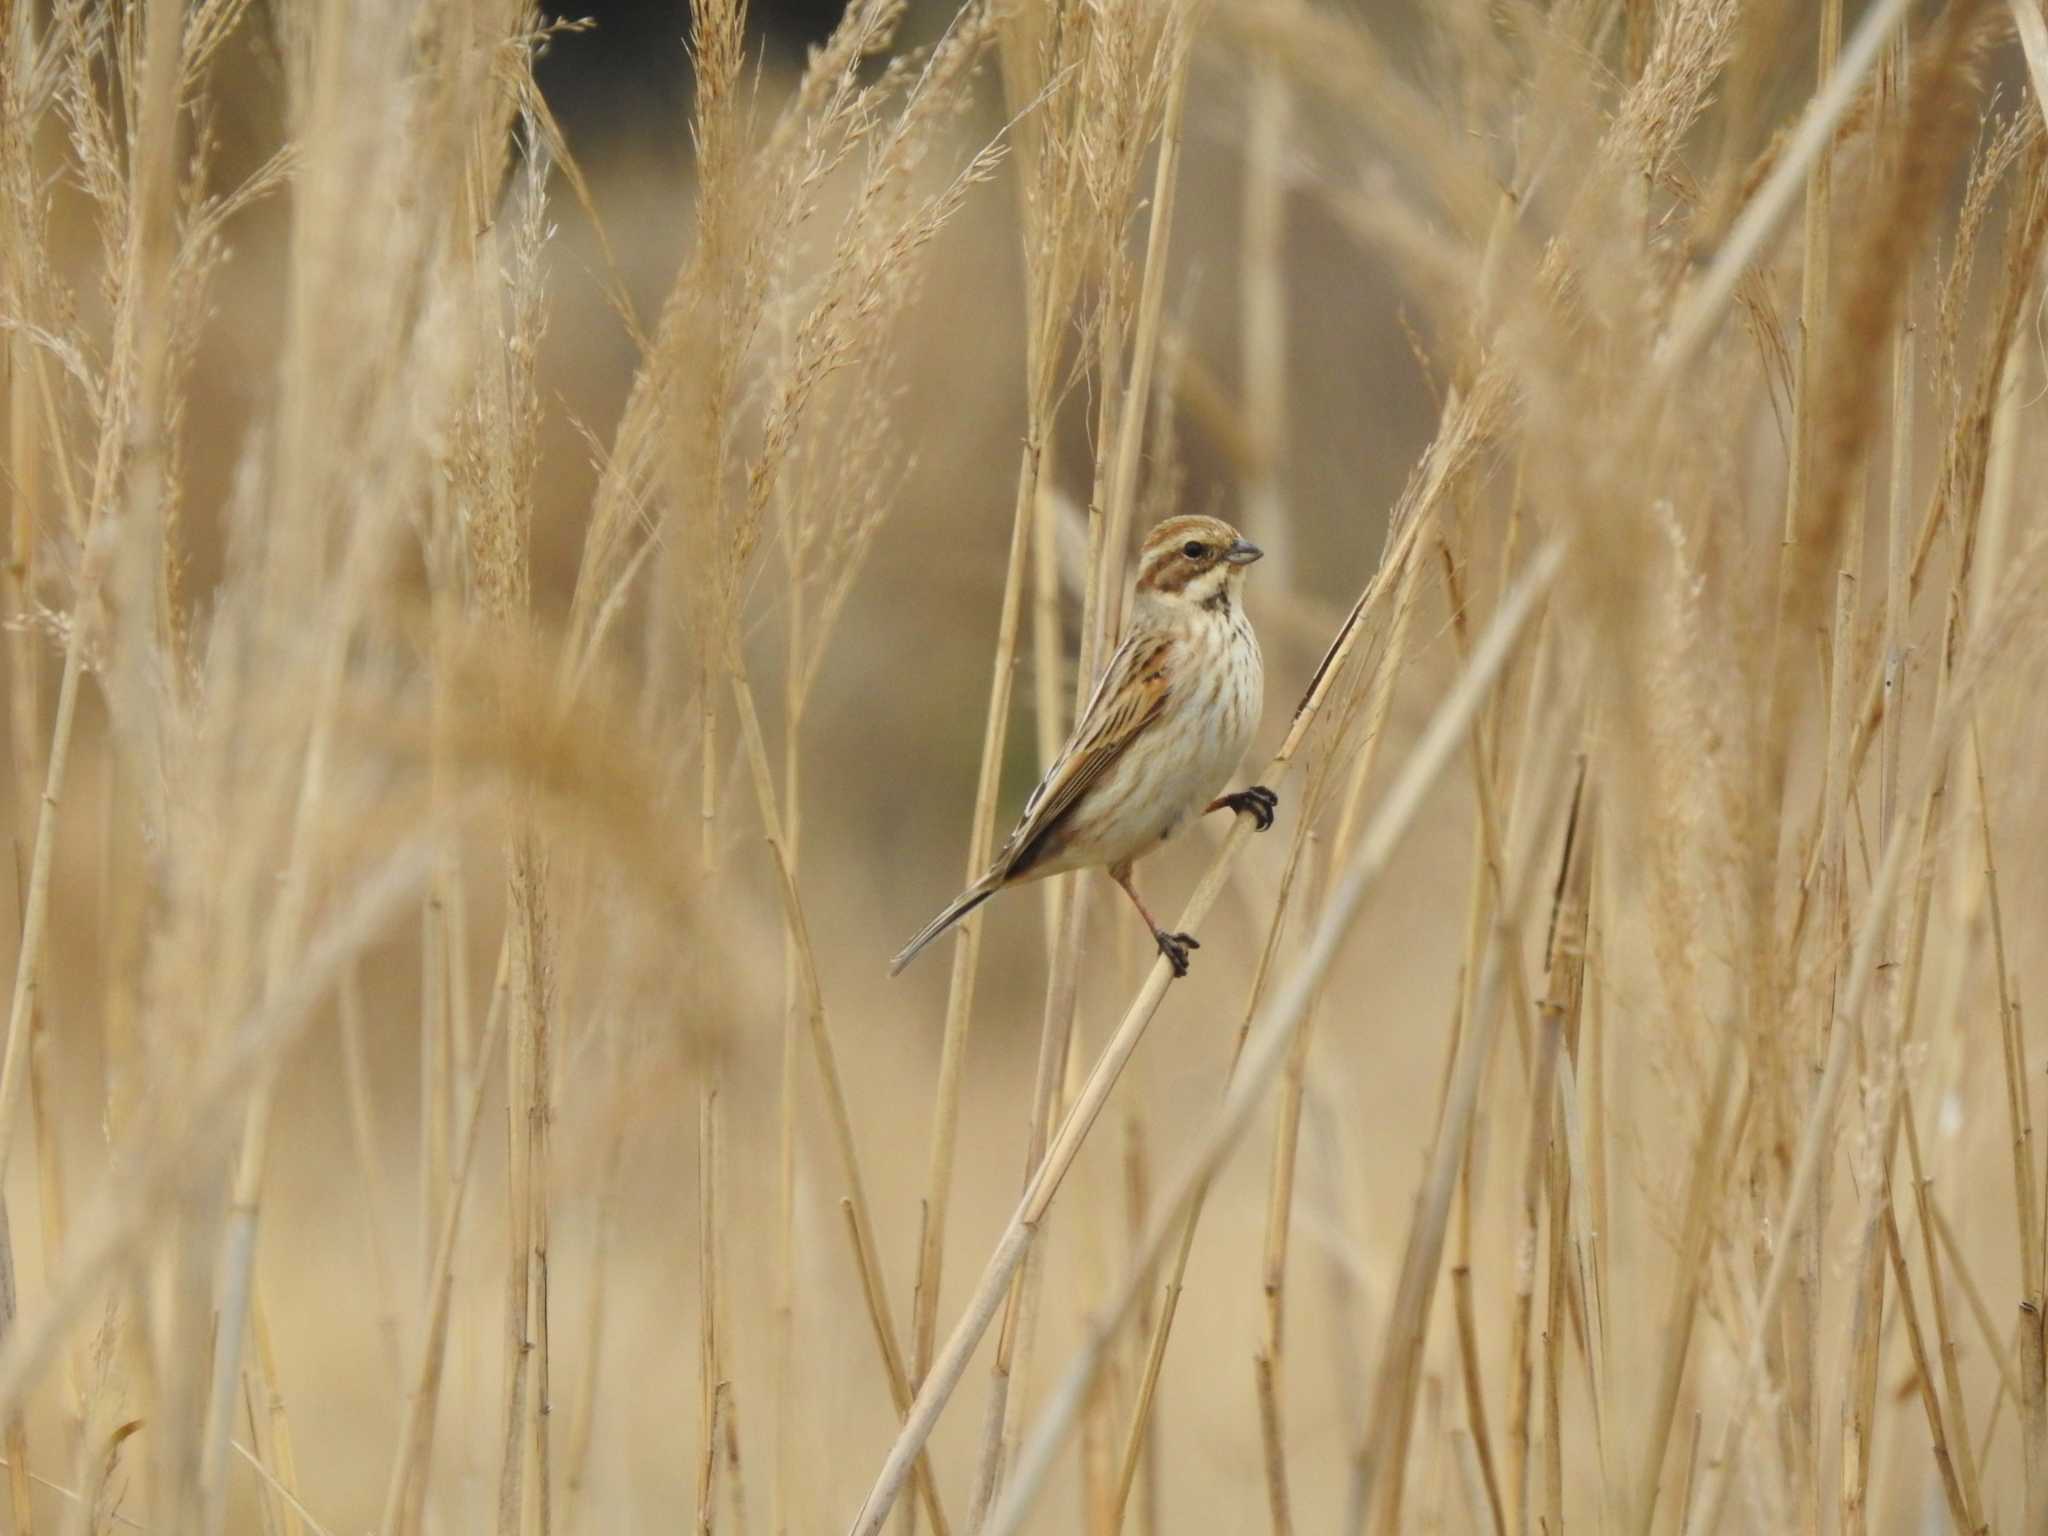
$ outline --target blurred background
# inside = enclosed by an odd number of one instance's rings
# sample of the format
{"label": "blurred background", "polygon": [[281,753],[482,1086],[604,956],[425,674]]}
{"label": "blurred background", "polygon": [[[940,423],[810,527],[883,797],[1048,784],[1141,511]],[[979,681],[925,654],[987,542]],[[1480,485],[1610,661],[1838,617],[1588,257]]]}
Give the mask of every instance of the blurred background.
{"label": "blurred background", "polygon": [[[549,1120],[547,1286],[558,1525],[566,1531],[668,1529],[699,1509],[705,1085],[715,1080],[723,1163],[715,1181],[723,1376],[746,1508],[725,1507],[719,1530],[767,1531],[778,1454],[796,1461],[784,1531],[843,1530],[888,1450],[895,1424],[839,1202],[845,1193],[807,1056],[796,1148],[794,1416],[778,1438],[773,1384],[780,1150],[777,1121],[790,981],[745,745],[729,717],[720,744],[713,912],[629,906],[576,850],[559,854],[564,999]],[[1014,162],[971,189],[922,255],[920,283],[891,336],[888,384],[904,470],[865,552],[809,697],[797,877],[897,1319],[909,1317],[953,940],[896,980],[887,959],[962,883],[1026,415],[1026,281]],[[1207,33],[1195,51],[1167,278],[1159,435],[1148,440],[1141,522],[1173,510],[1240,518],[1255,484],[1271,557],[1248,585],[1267,668],[1266,718],[1245,772],[1278,747],[1294,704],[1366,584],[1455,386],[1470,390],[1448,292],[1469,269],[1401,267],[1397,240],[1361,238],[1361,206],[1431,163],[1320,94],[1296,97],[1276,193],[1246,178],[1254,74],[1241,31]],[[281,1059],[255,1258],[270,1383],[288,1414],[303,1507],[330,1533],[378,1526],[418,1355],[436,1231],[424,1100],[422,969],[432,968],[414,916],[386,927],[350,970],[368,1075],[355,1085],[336,999]],[[1373,1364],[1447,1081],[1448,1040],[1475,981],[1475,815],[1462,761],[1433,791],[1340,954],[1307,1054],[1282,1395],[1295,1511],[1317,1530],[1345,1505]],[[530,564],[536,628],[570,626],[586,531],[643,353],[606,292],[609,264],[648,325],[693,257],[698,161],[685,10],[597,3],[560,12],[535,68],[605,239],[559,168],[548,186]],[[1043,1237],[1045,1296],[1011,1413],[1026,1425],[1122,1273],[1148,1198],[1213,1120],[1280,898],[1301,775],[1282,785],[1280,830],[1252,842],[1203,927],[1193,976],[1173,988],[1081,1157]],[[82,693],[70,796],[57,840],[36,1050],[37,1160],[20,1134],[7,1185],[22,1317],[49,1303],[64,1214],[109,1180],[107,998],[173,896],[134,873],[165,867],[122,808],[133,791],[108,706]],[[1273,1159],[1269,1110],[1214,1190],[1158,1386],[1152,1451],[1126,1529],[1194,1535],[1267,1529],[1272,1522],[1253,1363],[1267,1326],[1261,1263]],[[1704,1112],[1712,1053],[1668,1014],[1667,977],[1643,934],[1654,921],[1653,838],[1617,850],[1607,895],[1616,931],[1636,942],[1599,980],[1617,1089],[1611,1148],[1630,1289],[1611,1298],[1623,1375],[1647,1380],[1683,1225],[1687,1148]],[[273,353],[293,311],[288,200],[235,212],[221,238],[231,254],[199,331],[179,427],[186,587],[201,629],[238,558],[229,510],[275,404]],[[1037,890],[988,907],[938,1308],[942,1338],[1003,1227],[1024,1174],[1050,935]],[[455,1261],[426,1530],[486,1528],[500,1508],[507,1238],[520,1108],[494,1080]],[[1419,586],[1374,785],[1413,747],[1506,583],[1524,504],[1518,458],[1483,450],[1459,492],[1459,549],[1472,561],[1471,612],[1455,614],[1434,563]],[[1929,1136],[1979,1273],[2005,1280],[2004,1091],[1962,1029],[1927,1043]],[[1479,1297],[1476,1345],[1489,1361],[1507,1351],[1525,1115],[1516,1107],[1527,1062],[1503,1047],[1474,1129],[1459,1248]],[[1987,747],[2006,940],[2024,992],[2048,910],[2039,752],[2048,748],[2022,676]],[[52,1530],[78,1507],[66,1495],[89,1464],[114,1467],[110,1521],[152,1528],[141,1452],[96,1449],[77,1431],[81,1403],[118,1329],[73,1328],[28,1418],[35,1511]],[[1779,396],[1745,384],[1706,440],[1693,530],[1770,549],[1788,475]],[[1471,1408],[1447,1294],[1428,1333],[1408,1530],[1484,1530],[1461,1454]],[[1943,1528],[1896,1321],[1888,1322],[1871,1529]],[[1741,31],[1743,109],[1757,146],[1795,118],[1812,85],[1824,7],[1780,4]],[[1080,634],[1095,376],[1082,373],[1059,418],[1042,491],[1056,522],[1064,667]],[[1090,1061],[1138,988],[1153,951],[1114,889],[1093,876],[1073,1051]],[[261,37],[232,40],[214,71],[216,173],[228,185],[275,149],[283,133],[279,66]],[[1758,1278],[1725,1254],[1666,1477],[1720,1427]],[[755,4],[746,21],[750,129],[764,134],[840,8],[800,0]],[[499,829],[469,824],[458,839],[467,951],[454,957],[480,1014],[510,911]],[[1521,84],[1469,78],[1431,126],[1518,189]],[[1443,82],[1451,43],[1404,5],[1326,17],[1368,35],[1423,101]],[[1247,422],[1247,271],[1275,258],[1285,418]],[[51,246],[103,340],[102,235],[75,175],[52,176]],[[965,1530],[987,1378],[978,1358],[931,1445],[953,1530]],[[738,631],[766,699],[788,666],[772,540],[746,574]],[[927,190],[1006,129],[993,70],[984,70],[914,175]],[[1000,833],[1041,767],[1035,656],[1021,647],[997,815]],[[1101,1530],[1097,1429],[1069,1456],[1030,1528]],[[1139,869],[1148,901],[1178,912],[1228,830],[1214,817]],[[1697,664],[1753,663],[1737,558],[1713,574]],[[604,1018],[578,1012],[615,939],[677,973]],[[1729,867],[1705,900],[1719,915],[1699,936],[1703,996],[1726,997],[1743,965]],[[1825,692],[1801,696],[1788,773],[1803,811],[1821,794]],[[696,704],[679,688],[672,717],[612,716],[619,760],[679,750]],[[837,166],[790,265],[823,272],[860,160]],[[377,835],[418,776],[367,770],[343,843]],[[2029,103],[2021,54],[2004,33],[1981,50],[1984,100]],[[1912,622],[1909,669],[1921,712],[1936,683],[1941,616],[1926,598]],[[1703,847],[1744,835],[1705,791],[1672,811]],[[62,624],[38,627],[36,721],[45,732],[61,660]],[[1796,336],[1796,253],[1762,260],[1755,276]],[[89,552],[59,540],[38,600],[64,609]],[[2001,1387],[1998,1361],[1956,1329],[1973,1412]],[[1710,260],[1724,221],[1670,256],[1660,304]],[[893,46],[926,49],[946,35],[951,12],[918,0]],[[274,1530],[261,1482],[238,1471],[228,1524]],[[2039,442],[2014,469],[2018,529],[2039,522]],[[1574,1445],[1570,1507],[1600,1524],[1600,1472]],[[2018,1530],[2018,1448],[1996,1440],[1986,1465]],[[349,718],[342,757],[388,749],[388,721]],[[1836,1307],[1853,1279],[1848,1239],[1815,1262]],[[1714,164],[1742,164],[1712,117],[1683,142]],[[416,554],[394,557],[390,586],[418,599],[433,585]],[[1723,1529],[1769,1529],[1770,1498],[1742,1494]],[[1571,198],[1536,180],[1533,218],[1568,228]],[[1972,318],[1996,305],[1993,253],[1963,298]],[[1141,1364],[1121,1347],[1106,1392],[1127,1405]],[[1914,471],[1935,482],[1944,438],[1923,424]],[[2013,377],[2039,383],[2035,300]],[[1580,64],[1597,82],[1631,66],[1623,44]],[[1939,199],[1931,250],[1962,200],[1960,171]],[[1281,925],[1277,965],[1299,958],[1306,918]],[[659,673],[635,639],[619,668],[635,684]],[[1307,844],[1304,884],[1327,871],[1329,829]],[[679,847],[694,846],[681,801],[658,804]],[[167,751],[239,751],[239,740],[171,740]],[[1608,105],[1557,110],[1591,136]],[[1863,150],[1845,150],[1845,187],[1873,174]],[[146,1265],[133,1288],[164,1300],[175,1289]],[[1494,1433],[1507,1415],[1505,1374],[1492,1375]],[[209,823],[227,842],[238,830],[232,798]],[[1546,897],[1562,834],[1539,843]],[[1913,290],[1931,339],[1934,276]],[[1540,979],[1543,923],[1520,935]],[[217,1188],[194,1202],[205,1220],[227,1209]],[[795,322],[770,312],[762,352]]]}

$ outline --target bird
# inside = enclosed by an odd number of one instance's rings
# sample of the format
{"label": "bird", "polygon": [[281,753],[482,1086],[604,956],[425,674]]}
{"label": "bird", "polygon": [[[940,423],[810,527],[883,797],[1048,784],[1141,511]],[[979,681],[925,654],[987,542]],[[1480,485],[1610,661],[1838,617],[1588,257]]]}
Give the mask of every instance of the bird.
{"label": "bird", "polygon": [[1264,552],[1220,518],[1182,514],[1159,523],[1147,534],[1138,555],[1128,624],[1065,745],[1026,801],[1019,822],[985,872],[922,929],[891,961],[892,977],[952,925],[1007,887],[1077,869],[1103,867],[1133,902],[1176,977],[1184,977],[1198,940],[1186,932],[1169,933],[1154,919],[1132,882],[1132,863],[1181,831],[1197,811],[1249,813],[1261,832],[1272,827],[1279,799],[1263,784],[1223,794],[1261,719],[1264,680],[1261,653],[1241,602],[1248,569]]}

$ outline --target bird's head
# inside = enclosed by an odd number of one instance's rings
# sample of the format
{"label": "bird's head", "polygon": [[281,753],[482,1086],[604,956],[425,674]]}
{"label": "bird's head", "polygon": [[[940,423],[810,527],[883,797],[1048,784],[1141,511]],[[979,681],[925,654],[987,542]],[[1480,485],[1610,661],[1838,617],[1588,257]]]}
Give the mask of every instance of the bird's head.
{"label": "bird's head", "polygon": [[1169,518],[1155,526],[1146,537],[1138,557],[1136,589],[1140,601],[1203,605],[1234,598],[1242,586],[1247,567],[1261,557],[1263,552],[1224,521],[1209,516],[1188,515]]}

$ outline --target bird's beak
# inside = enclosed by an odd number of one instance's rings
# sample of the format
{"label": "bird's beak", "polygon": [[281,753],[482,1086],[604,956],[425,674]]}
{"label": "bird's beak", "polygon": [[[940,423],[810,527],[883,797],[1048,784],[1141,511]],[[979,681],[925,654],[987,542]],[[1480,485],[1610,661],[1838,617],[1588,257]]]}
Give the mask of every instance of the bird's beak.
{"label": "bird's beak", "polygon": [[1264,552],[1260,547],[1243,538],[1238,538],[1225,552],[1223,558],[1232,565],[1246,566],[1262,558]]}

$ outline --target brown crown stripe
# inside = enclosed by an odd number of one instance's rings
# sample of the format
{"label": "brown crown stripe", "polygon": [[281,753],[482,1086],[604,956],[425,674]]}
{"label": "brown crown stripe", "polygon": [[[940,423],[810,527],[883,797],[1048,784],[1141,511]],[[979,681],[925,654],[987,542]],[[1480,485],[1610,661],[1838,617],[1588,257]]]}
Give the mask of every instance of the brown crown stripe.
{"label": "brown crown stripe", "polygon": [[1163,595],[1178,595],[1197,574],[1213,565],[1215,557],[1201,562],[1191,562],[1179,552],[1188,540],[1198,540],[1220,551],[1237,539],[1236,530],[1217,519],[1191,514],[1170,519],[1157,526],[1147,538],[1140,560],[1139,583]]}

